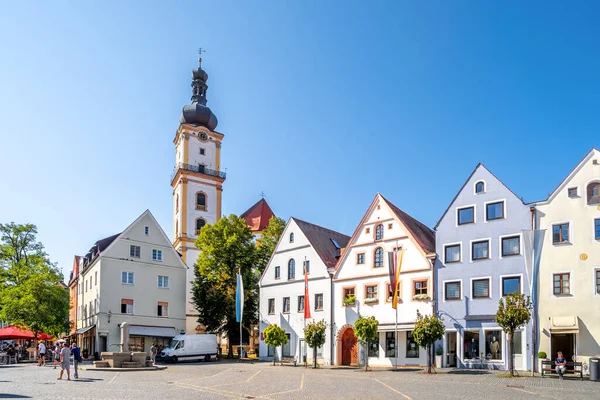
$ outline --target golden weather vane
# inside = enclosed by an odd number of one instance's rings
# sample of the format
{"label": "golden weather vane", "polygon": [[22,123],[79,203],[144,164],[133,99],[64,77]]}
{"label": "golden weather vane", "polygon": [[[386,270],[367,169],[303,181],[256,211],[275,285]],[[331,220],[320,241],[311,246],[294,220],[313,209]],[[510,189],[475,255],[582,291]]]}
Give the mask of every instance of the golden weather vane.
{"label": "golden weather vane", "polygon": [[198,56],[198,62],[201,63],[202,59],[201,57],[203,52],[204,54],[206,51],[207,50],[203,50],[201,47],[199,48],[198,49],[199,58]]}

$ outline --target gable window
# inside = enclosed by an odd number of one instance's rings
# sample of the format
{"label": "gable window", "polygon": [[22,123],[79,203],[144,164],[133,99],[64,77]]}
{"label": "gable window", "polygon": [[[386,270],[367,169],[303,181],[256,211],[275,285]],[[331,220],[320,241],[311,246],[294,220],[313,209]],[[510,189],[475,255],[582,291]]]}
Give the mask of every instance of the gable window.
{"label": "gable window", "polygon": [[445,263],[451,263],[460,262],[461,260],[460,247],[462,246],[459,244],[455,244],[457,245],[453,245],[445,246]]}
{"label": "gable window", "polygon": [[388,226],[388,230],[392,229],[393,228],[393,224],[391,223],[389,223]]}
{"label": "gable window", "polygon": [[594,220],[594,236],[595,240],[600,240],[600,218]]}
{"label": "gable window", "polygon": [[490,296],[489,286],[490,282],[489,278],[484,279],[477,279],[472,281],[472,297],[475,299],[485,298],[489,298]]}
{"label": "gable window", "polygon": [[136,245],[130,245],[130,257],[139,258],[140,258],[141,252],[141,247]]}
{"label": "gable window", "polygon": [[280,266],[275,266],[275,279],[279,279],[280,277]]}
{"label": "gable window", "polygon": [[503,277],[502,280],[502,297],[506,296],[511,293],[515,293],[519,294],[521,292],[521,288],[520,277]]}
{"label": "gable window", "polygon": [[269,299],[268,300],[268,314],[272,315],[275,314],[275,299],[271,298]]}
{"label": "gable window", "polygon": [[593,182],[588,185],[587,190],[587,203],[588,205],[595,204],[600,204],[600,182]]}
{"label": "gable window", "polygon": [[290,313],[290,297],[284,297],[283,300],[283,313]]}
{"label": "gable window", "polygon": [[196,192],[196,210],[202,211],[206,211],[207,210],[206,203],[206,194],[202,192],[198,192],[197,194]]}
{"label": "gable window", "polygon": [[144,230],[145,235],[148,235],[149,233],[149,228],[150,227],[146,226],[145,225]]}
{"label": "gable window", "polygon": [[162,261],[162,250],[154,249],[152,251],[152,260],[155,261]]}
{"label": "gable window", "polygon": [[158,302],[157,313],[158,316],[161,317],[168,317],[168,302]]}
{"label": "gable window", "polygon": [[565,224],[561,224],[553,225],[552,227],[553,237],[552,235],[553,244],[569,243],[569,223],[563,223]]}
{"label": "gable window", "polygon": [[486,206],[486,220],[488,221],[493,220],[500,219],[504,218],[504,203],[505,202],[501,201],[500,202],[488,203]]}
{"label": "gable window", "polygon": [[375,231],[375,240],[381,240],[383,239],[383,235],[384,229],[383,224],[380,224],[376,226]]}
{"label": "gable window", "polygon": [[414,280],[413,283],[413,299],[417,300],[421,300],[427,298],[428,296],[428,282],[425,278],[424,280]]}
{"label": "gable window", "polygon": [[158,275],[158,288],[163,288],[168,289],[169,287],[169,277],[167,276],[162,275]]}
{"label": "gable window", "polygon": [[474,206],[463,208],[457,210],[458,221],[458,225],[460,225],[474,223]]}
{"label": "gable window", "polygon": [[298,312],[303,312],[305,308],[305,303],[304,298],[306,298],[302,295],[300,296],[298,296]]}
{"label": "gable window", "polygon": [[379,247],[375,250],[374,255],[374,267],[376,268],[383,267],[383,262],[384,253],[383,248]]}
{"label": "gable window", "polygon": [[133,299],[121,299],[121,313],[124,314],[133,314],[133,307],[134,303]]}
{"label": "gable window", "polygon": [[202,218],[197,218],[196,221],[196,227],[195,231],[196,235],[199,235],[202,228],[206,225],[206,221]]}
{"label": "gable window", "polygon": [[365,303],[374,303],[378,302],[378,286],[376,285],[368,285],[366,286],[365,287]]}
{"label": "gable window", "polygon": [[419,358],[419,347],[417,343],[415,342],[412,331],[407,331],[406,334],[406,358]]}
{"label": "gable window", "polygon": [[294,243],[294,233],[290,233],[289,237],[289,241],[290,243]]}
{"label": "gable window", "polygon": [[520,247],[520,236],[513,236],[511,237],[505,237],[501,239],[501,246],[502,256],[504,257],[508,256],[519,255],[521,250]]}
{"label": "gable window", "polygon": [[131,272],[122,271],[122,284],[126,284],[133,285],[134,283],[134,274],[135,273]]}
{"label": "gable window", "polygon": [[315,309],[316,311],[320,311],[323,310],[323,295],[322,293],[320,294],[315,294]]}
{"label": "gable window", "polygon": [[370,233],[370,228],[367,227],[365,231],[367,235],[368,234]]}
{"label": "gable window", "polygon": [[288,263],[288,280],[292,280],[295,279],[295,261],[294,259],[290,259]]}
{"label": "gable window", "polygon": [[[393,292],[391,283],[387,283],[386,287],[387,291],[387,296],[386,301],[388,302],[392,302],[394,293]],[[400,280],[397,284],[397,292],[398,302],[402,302],[402,283]]]}
{"label": "gable window", "polygon": [[358,253],[357,256],[357,264],[364,264],[365,262],[365,253]]}
{"label": "gable window", "polygon": [[554,295],[570,295],[570,273],[558,273],[553,275],[553,291]]}
{"label": "gable window", "polygon": [[578,188],[576,187],[570,187],[572,188],[568,188],[568,197],[571,198],[577,198],[578,196]]}
{"label": "gable window", "polygon": [[480,241],[472,242],[472,259],[473,261],[478,260],[488,259],[489,257],[489,240],[482,240],[484,241]]}
{"label": "gable window", "polygon": [[477,194],[486,192],[485,191],[485,185],[483,181],[480,181],[475,184],[475,193]]}
{"label": "gable window", "polygon": [[445,282],[444,285],[445,296],[445,300],[460,300],[461,298],[461,288],[460,281],[455,281],[457,282]]}

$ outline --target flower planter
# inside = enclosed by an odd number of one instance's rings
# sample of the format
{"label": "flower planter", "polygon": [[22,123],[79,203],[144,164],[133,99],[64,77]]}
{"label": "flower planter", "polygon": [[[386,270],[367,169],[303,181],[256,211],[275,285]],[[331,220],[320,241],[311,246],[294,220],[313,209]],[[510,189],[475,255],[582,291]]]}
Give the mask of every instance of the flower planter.
{"label": "flower planter", "polygon": [[441,355],[436,355],[435,358],[435,364],[436,368],[442,368],[442,360],[443,356]]}

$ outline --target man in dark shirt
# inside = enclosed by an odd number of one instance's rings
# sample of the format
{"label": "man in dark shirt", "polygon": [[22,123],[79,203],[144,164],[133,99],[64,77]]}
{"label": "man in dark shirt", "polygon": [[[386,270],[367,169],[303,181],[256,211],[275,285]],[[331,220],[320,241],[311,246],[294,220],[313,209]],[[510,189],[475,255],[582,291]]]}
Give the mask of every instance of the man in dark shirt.
{"label": "man in dark shirt", "polygon": [[566,370],[566,360],[563,356],[563,353],[559,351],[557,354],[557,357],[555,361],[555,365],[556,365],[555,369],[559,376],[559,380],[563,380],[563,375]]}
{"label": "man in dark shirt", "polygon": [[81,355],[79,347],[74,343],[72,343],[71,346],[71,352],[73,356],[74,362],[74,378],[78,378],[78,365],[81,360]]}

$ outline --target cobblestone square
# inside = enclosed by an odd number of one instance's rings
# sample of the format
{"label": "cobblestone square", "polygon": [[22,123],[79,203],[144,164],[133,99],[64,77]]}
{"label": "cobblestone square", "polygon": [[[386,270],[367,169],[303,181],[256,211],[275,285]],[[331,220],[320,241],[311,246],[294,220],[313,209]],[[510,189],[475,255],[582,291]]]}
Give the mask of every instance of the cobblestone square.
{"label": "cobblestone square", "polygon": [[147,399],[170,398],[181,399],[340,399],[348,400],[381,399],[502,399],[564,399],[575,400],[600,399],[600,383],[570,379],[561,382],[554,378],[529,378],[505,379],[486,371],[454,371],[428,376],[414,370],[403,370],[399,371],[377,370],[369,372],[353,369],[322,369],[316,370],[287,366],[273,366],[268,363],[242,364],[232,362],[194,363],[171,365],[164,371],[110,372],[82,370],[77,381],[57,381],[58,371],[49,366],[43,368],[27,364],[0,368],[0,398],[73,399]]}

